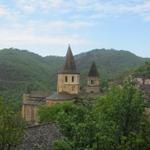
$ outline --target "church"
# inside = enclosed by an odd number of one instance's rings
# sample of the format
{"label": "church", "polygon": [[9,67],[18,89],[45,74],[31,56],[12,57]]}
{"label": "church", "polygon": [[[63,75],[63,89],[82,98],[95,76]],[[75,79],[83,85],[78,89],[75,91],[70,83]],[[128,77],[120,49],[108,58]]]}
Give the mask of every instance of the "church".
{"label": "church", "polygon": [[81,88],[80,83],[80,73],[77,69],[76,64],[70,45],[69,44],[67,52],[65,63],[63,68],[59,71],[57,77],[57,91],[51,94],[49,93],[34,91],[30,91],[29,93],[25,93],[23,96],[22,111],[22,116],[28,123],[33,124],[37,123],[38,121],[38,117],[37,113],[39,106],[43,105],[47,105],[50,106],[57,103],[61,103],[67,101],[72,101],[76,99],[81,96],[88,95],[93,95],[100,94],[100,79],[98,71],[95,62],[92,63],[88,75],[84,78],[88,81],[85,87]]}

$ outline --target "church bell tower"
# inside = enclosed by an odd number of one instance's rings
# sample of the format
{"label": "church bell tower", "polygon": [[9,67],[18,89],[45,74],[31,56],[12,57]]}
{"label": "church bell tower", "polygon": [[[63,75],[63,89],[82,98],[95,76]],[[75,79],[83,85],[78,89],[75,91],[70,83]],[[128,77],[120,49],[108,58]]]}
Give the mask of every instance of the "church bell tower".
{"label": "church bell tower", "polygon": [[86,93],[99,93],[100,91],[100,82],[99,75],[95,62],[93,62],[91,66],[90,70],[88,74],[87,82]]}
{"label": "church bell tower", "polygon": [[63,93],[74,94],[76,94],[74,95],[79,94],[80,90],[80,75],[77,71],[75,62],[71,49],[70,45],[69,44],[66,56],[66,59],[65,64],[62,70],[58,73],[57,88],[57,93]]}

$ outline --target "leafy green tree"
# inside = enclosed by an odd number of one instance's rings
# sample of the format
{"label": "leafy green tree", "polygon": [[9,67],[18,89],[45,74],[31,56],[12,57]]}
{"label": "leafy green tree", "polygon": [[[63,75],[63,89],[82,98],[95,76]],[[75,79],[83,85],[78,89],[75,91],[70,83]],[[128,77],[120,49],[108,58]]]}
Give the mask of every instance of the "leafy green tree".
{"label": "leafy green tree", "polygon": [[54,143],[54,150],[136,150],[149,150],[150,146],[150,122],[149,118],[145,114],[143,99],[141,92],[136,88],[131,78],[125,82],[123,86],[114,87],[107,92],[106,96],[98,97],[95,104],[94,99],[80,99],[75,102],[77,103],[69,103],[53,105],[52,107],[42,108],[42,113],[43,113],[40,117],[41,121],[55,121],[59,126],[61,132],[64,138],[59,140]]}
{"label": "leafy green tree", "polygon": [[15,149],[16,147],[20,142],[22,138],[24,131],[25,124],[24,123],[22,119],[21,120],[21,115],[18,113],[14,112],[12,108],[10,107],[8,103],[4,103],[6,102],[0,97],[0,149],[3,150],[8,150]]}
{"label": "leafy green tree", "polygon": [[74,143],[69,141],[70,140],[64,139],[60,140],[58,140],[54,142],[55,147],[53,148],[56,150],[61,150],[59,149],[64,150],[73,150],[74,148]]}
{"label": "leafy green tree", "polygon": [[56,122],[57,120],[57,116],[58,118],[59,113],[66,109],[72,105],[72,101],[70,104],[70,102],[66,102],[64,103],[58,104],[60,103],[51,106],[47,106],[45,105],[40,107],[39,111],[38,112],[39,116],[39,120],[42,122]]}
{"label": "leafy green tree", "polygon": [[146,61],[145,64],[138,68],[135,72],[135,76],[147,78],[150,78],[150,61]]}
{"label": "leafy green tree", "polygon": [[54,147],[55,150],[61,149],[62,150],[77,150],[77,148],[80,148],[82,150],[89,149],[87,148],[92,148],[92,143],[94,143],[96,131],[96,128],[94,127],[95,121],[92,120],[92,114],[90,110],[92,109],[92,102],[88,102],[84,100],[80,99],[75,103],[69,103],[57,104],[50,107],[42,107],[39,111],[40,120],[43,122],[49,121],[53,121],[57,123],[59,125],[61,133],[63,134],[64,138],[55,142]]}
{"label": "leafy green tree", "polygon": [[98,102],[94,110],[97,119],[97,123],[99,130],[98,135],[97,133],[98,142],[99,140],[97,147],[99,147],[99,149],[120,150],[148,150],[150,147],[150,136],[149,138],[150,130],[150,122],[147,116],[145,116],[144,111],[144,103],[141,92],[134,86],[134,82],[130,79],[124,83],[123,87],[115,87],[109,91],[107,95],[103,97],[99,98]]}

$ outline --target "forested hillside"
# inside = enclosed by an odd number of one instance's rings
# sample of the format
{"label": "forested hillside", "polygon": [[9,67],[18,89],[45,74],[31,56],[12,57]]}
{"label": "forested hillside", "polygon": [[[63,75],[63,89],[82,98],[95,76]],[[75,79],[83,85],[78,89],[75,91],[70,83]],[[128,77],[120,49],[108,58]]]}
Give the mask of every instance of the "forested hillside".
{"label": "forested hillside", "polygon": [[[60,57],[52,56],[42,57],[36,54],[23,50],[14,49],[6,49],[0,50],[0,94],[4,96],[11,97],[15,99],[21,99],[21,95],[26,91],[29,86],[33,90],[44,90],[46,91],[51,90],[51,91],[55,90],[56,86],[57,72],[60,70],[64,63],[64,57]],[[146,59],[138,57],[135,55],[127,51],[106,50],[104,49],[96,49],[91,51],[77,55],[75,57],[78,69],[81,74],[82,84],[84,84],[86,80],[85,80],[89,70],[92,61],[95,61],[96,63],[102,79],[113,79],[130,69],[135,68],[143,64]]]}

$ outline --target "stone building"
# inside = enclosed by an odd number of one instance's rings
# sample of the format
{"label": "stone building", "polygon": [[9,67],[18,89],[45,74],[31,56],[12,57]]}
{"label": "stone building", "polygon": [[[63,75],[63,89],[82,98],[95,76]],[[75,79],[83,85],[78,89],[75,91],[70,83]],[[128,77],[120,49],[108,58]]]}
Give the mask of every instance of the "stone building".
{"label": "stone building", "polygon": [[58,71],[57,88],[57,92],[56,92],[48,97],[46,99],[46,103],[49,105],[60,102],[69,101],[77,97],[79,97],[78,96],[80,92],[80,74],[77,70],[75,62],[70,46],[69,46],[67,51],[65,64],[63,68],[59,73]]}
{"label": "stone building", "polygon": [[80,74],[81,73],[77,72],[76,66],[72,52],[70,47],[69,45],[68,50],[66,56],[66,61],[64,67],[58,74],[57,89],[57,93],[61,93],[65,92],[71,94],[79,94],[80,90]]}
{"label": "stone building", "polygon": [[27,122],[31,124],[36,124],[34,123],[38,122],[38,117],[37,113],[39,106],[43,105],[45,104],[45,100],[48,95],[50,95],[50,93],[47,93],[39,91],[31,91],[30,93],[24,94],[23,95],[22,110],[22,115],[23,119],[27,121]]}
{"label": "stone building", "polygon": [[95,62],[93,62],[90,69],[89,74],[88,72],[87,85],[85,89],[87,94],[88,93],[99,93],[100,91],[100,82],[99,75]]}
{"label": "stone building", "polygon": [[23,95],[22,113],[22,117],[28,122],[32,124],[33,122],[34,124],[38,122],[38,115],[37,113],[39,106],[44,105],[49,105],[49,106],[57,103],[61,103],[65,101],[72,101],[76,99],[81,96],[87,95],[93,93],[93,94],[97,94],[100,93],[100,85],[99,74],[96,67],[94,61],[90,69],[87,79],[87,86],[83,89],[87,89],[83,91],[80,91],[80,74],[77,70],[75,61],[70,47],[69,45],[66,56],[66,60],[63,68],[59,73],[58,71],[57,86],[57,91],[51,94],[42,92],[34,92],[28,93]]}

